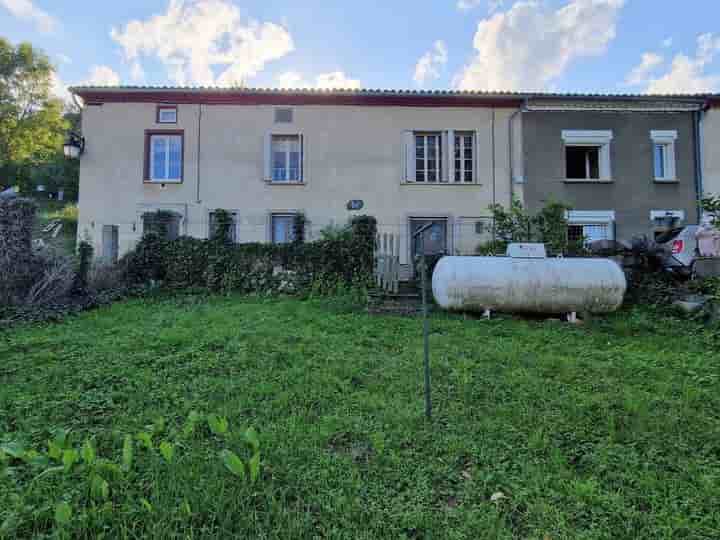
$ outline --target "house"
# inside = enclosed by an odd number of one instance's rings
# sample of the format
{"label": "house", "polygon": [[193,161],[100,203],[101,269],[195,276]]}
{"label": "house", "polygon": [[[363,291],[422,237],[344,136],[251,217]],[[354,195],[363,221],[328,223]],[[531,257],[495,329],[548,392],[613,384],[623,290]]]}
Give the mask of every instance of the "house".
{"label": "house", "polygon": [[124,87],[79,87],[71,90],[83,100],[82,131],[87,140],[81,162],[78,236],[92,241],[97,253],[113,259],[133,248],[155,211],[162,210],[173,216],[169,234],[208,237],[213,227],[213,213],[218,207],[232,212],[237,242],[284,242],[291,241],[293,216],[301,211],[308,221],[307,238],[318,238],[324,227],[345,224],[353,215],[368,214],[376,217],[380,233],[392,234],[399,242],[402,273],[408,278],[417,246],[412,233],[430,222],[424,241],[426,251],[472,255],[479,244],[491,239],[492,223],[487,206],[496,203],[507,205],[516,196],[533,210],[552,199],[572,205],[570,234],[594,239],[621,237],[652,230],[653,220],[674,216],[686,223],[697,222],[697,117],[705,102],[698,97],[606,96],[468,92],[344,91]]}
{"label": "house", "polygon": [[235,239],[240,242],[287,242],[291,237],[293,214],[303,212],[308,221],[309,239],[316,238],[325,226],[345,224],[352,215],[369,214],[377,219],[380,233],[390,233],[399,239],[403,270],[409,273],[414,242],[409,242],[410,232],[432,221],[426,240],[426,250],[471,253],[491,229],[486,226],[489,204],[509,202],[513,185],[510,179],[510,125],[522,102],[516,94],[454,93],[426,93],[379,91],[294,91],[227,89],[107,88],[73,88],[84,103],[82,130],[87,142],[81,161],[78,236],[92,240],[97,253],[114,258],[131,249],[142,235],[144,216],[155,210],[172,211],[177,218],[171,233],[208,237],[216,208],[232,210],[235,221]]}
{"label": "house", "polygon": [[698,222],[698,195],[700,172],[698,155],[699,123],[705,102],[703,98],[685,97],[663,98],[648,96],[543,96],[528,99],[523,108],[522,118],[524,164],[523,193],[526,206],[536,211],[549,201],[559,201],[573,207],[568,216],[570,237],[590,241],[604,239],[630,240],[634,235],[645,234],[652,238],[654,231],[669,224],[693,224]]}
{"label": "house", "polygon": [[702,128],[701,132],[702,144],[702,183],[704,196],[720,196],[720,152],[717,151],[718,141],[720,141],[720,96],[710,96],[707,109],[702,120]]}

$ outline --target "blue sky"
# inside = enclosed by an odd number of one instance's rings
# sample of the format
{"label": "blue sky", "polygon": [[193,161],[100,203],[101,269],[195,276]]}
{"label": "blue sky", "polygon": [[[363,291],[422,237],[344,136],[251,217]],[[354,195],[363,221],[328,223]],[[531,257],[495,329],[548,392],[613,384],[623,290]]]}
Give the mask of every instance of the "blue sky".
{"label": "blue sky", "polygon": [[87,84],[218,85],[397,88],[633,92],[697,92],[720,91],[720,3],[715,0],[522,0],[396,0],[353,2],[311,0],[127,0],[120,2],[49,0],[0,0],[0,34],[14,42],[27,40],[43,48],[58,65],[58,93],[66,84]]}

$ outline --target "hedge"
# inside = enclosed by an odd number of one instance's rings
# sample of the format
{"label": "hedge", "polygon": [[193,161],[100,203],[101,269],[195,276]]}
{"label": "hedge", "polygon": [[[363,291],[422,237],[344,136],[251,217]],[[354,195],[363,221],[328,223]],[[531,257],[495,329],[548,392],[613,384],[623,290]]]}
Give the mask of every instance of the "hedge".
{"label": "hedge", "polygon": [[[368,216],[358,216],[351,223],[351,234],[344,238],[328,238],[306,243],[299,240],[303,235],[297,233],[295,242],[287,244],[248,243],[234,244],[228,242],[223,225],[210,240],[184,237],[169,241],[153,232],[144,236],[134,250],[120,260],[131,283],[163,282],[168,287],[180,289],[199,288],[222,292],[234,291],[249,292],[292,292],[310,287],[320,290],[332,290],[339,284],[367,286],[371,283],[374,270],[374,241],[376,229],[376,220]],[[295,225],[299,233],[304,227],[304,220],[298,219]]]}

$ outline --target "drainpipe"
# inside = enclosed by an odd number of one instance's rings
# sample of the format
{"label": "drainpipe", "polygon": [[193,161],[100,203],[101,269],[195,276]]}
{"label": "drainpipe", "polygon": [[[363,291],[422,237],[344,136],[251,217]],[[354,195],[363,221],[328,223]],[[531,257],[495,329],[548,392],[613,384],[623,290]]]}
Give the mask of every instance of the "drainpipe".
{"label": "drainpipe", "polygon": [[492,197],[493,205],[497,204],[496,203],[496,157],[495,153],[496,151],[495,118],[495,107],[492,108],[491,125],[491,134],[492,175]]}
{"label": "drainpipe", "polygon": [[695,134],[695,184],[697,199],[698,224],[702,218],[702,199],[704,195],[703,176],[703,163],[704,159],[703,150],[703,124],[706,107],[693,113]]}
{"label": "drainpipe", "polygon": [[201,152],[202,114],[203,113],[202,104],[198,104],[198,127],[197,134],[198,132],[197,145],[197,186],[196,203],[199,204],[202,202],[200,195],[201,175],[201,164],[200,160]]}
{"label": "drainpipe", "polygon": [[509,119],[509,127],[508,131],[509,135],[509,154],[510,188],[510,192],[511,204],[514,193],[515,176],[514,165],[514,120],[517,115],[527,110],[527,97],[523,102],[522,106],[511,115]]}

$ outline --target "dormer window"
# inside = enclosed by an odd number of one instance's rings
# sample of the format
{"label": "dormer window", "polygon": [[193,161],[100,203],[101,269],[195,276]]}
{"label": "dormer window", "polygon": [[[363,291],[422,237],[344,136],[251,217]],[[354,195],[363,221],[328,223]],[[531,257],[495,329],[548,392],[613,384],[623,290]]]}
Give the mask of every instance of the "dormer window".
{"label": "dormer window", "polygon": [[157,116],[156,120],[158,124],[177,124],[177,106],[172,105],[170,106],[162,105],[157,107]]}

